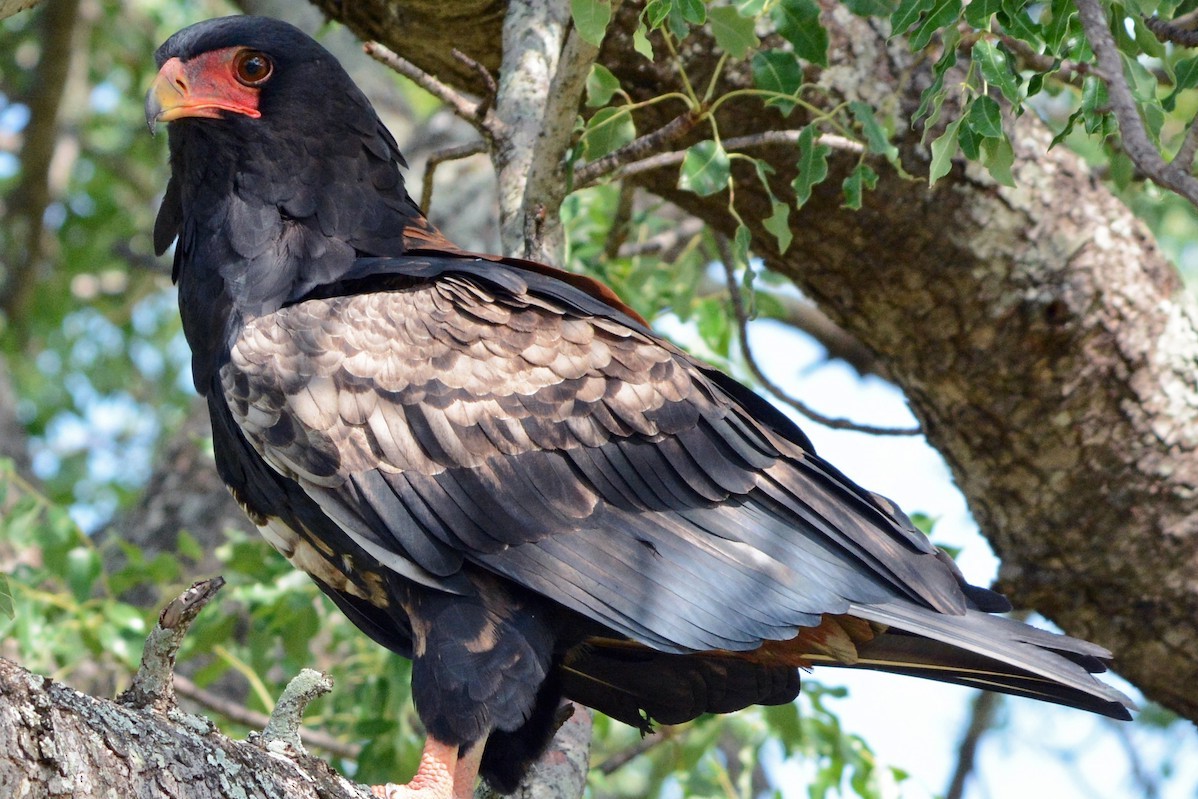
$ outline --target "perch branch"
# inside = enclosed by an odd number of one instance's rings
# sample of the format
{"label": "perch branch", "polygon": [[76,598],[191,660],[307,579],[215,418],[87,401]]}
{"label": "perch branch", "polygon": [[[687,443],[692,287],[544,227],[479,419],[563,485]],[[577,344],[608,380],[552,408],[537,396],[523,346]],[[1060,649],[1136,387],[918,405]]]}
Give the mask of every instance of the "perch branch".
{"label": "perch branch", "polygon": [[177,708],[173,685],[173,673],[176,655],[186,632],[200,611],[216,594],[225,583],[222,577],[195,583],[181,595],[167,604],[160,614],[158,622],[147,638],[140,665],[130,687],[118,697],[118,702],[134,709],[152,708],[158,712],[167,713]]}
{"label": "perch branch", "polygon": [[306,754],[300,738],[300,731],[304,712],[310,702],[333,690],[333,680],[327,675],[312,669],[304,668],[290,681],[279,698],[262,733],[257,737],[256,742],[270,750],[289,748],[297,753]]}
{"label": "perch branch", "polygon": [[[254,729],[264,729],[270,722],[270,716],[250,709],[237,702],[232,701],[200,687],[183,675],[174,674],[174,688],[177,695],[187,699],[206,709],[219,714],[232,722]],[[305,744],[345,759],[354,760],[360,756],[361,748],[354,744],[342,741],[318,730],[307,728],[301,728],[300,737]]]}

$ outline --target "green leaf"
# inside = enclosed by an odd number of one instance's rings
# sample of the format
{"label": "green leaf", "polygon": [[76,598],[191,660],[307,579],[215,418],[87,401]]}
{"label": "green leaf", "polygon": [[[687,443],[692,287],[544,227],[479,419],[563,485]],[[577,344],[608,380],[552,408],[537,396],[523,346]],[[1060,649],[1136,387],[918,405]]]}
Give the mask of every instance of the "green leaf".
{"label": "green leaf", "polygon": [[13,599],[7,575],[0,574],[0,617],[4,617],[10,619],[14,618],[14,612]]}
{"label": "green leaf", "polygon": [[921,50],[929,44],[933,36],[942,29],[957,21],[961,14],[961,0],[934,0],[933,4],[917,30],[910,38],[910,46],[913,51]]}
{"label": "green leaf", "polygon": [[610,70],[600,64],[592,64],[592,68],[586,82],[586,93],[587,97],[586,106],[591,107],[601,107],[608,104],[620,87],[619,81]]}
{"label": "green leaf", "polygon": [[1135,99],[1141,103],[1152,103],[1156,100],[1157,78],[1145,68],[1137,59],[1121,53],[1121,57],[1125,72],[1129,80],[1129,86]]}
{"label": "green leaf", "polygon": [[1093,134],[1104,129],[1108,115],[1108,107],[1109,103],[1106,83],[1094,75],[1088,75],[1083,80],[1081,107],[1082,117],[1086,133]]}
{"label": "green leaf", "polygon": [[640,23],[634,31],[633,36],[633,46],[637,53],[649,60],[654,60],[654,55],[652,45],[648,37],[648,31],[644,24]]}
{"label": "green leaf", "polygon": [[981,155],[981,144],[984,138],[980,135],[967,124],[962,124],[958,130],[958,144],[963,155],[969,160],[977,160]]}
{"label": "green leaf", "polygon": [[752,270],[748,270],[751,235],[749,228],[741,222],[737,227],[733,240],[733,256],[737,269],[747,269],[746,277],[747,283],[751,289]]}
{"label": "green leaf", "polygon": [[918,21],[924,12],[930,9],[934,0],[902,0],[891,15],[890,21],[891,25],[892,37],[902,35]]}
{"label": "green leaf", "polygon": [[668,18],[673,8],[673,3],[669,0],[649,0],[642,14],[643,17],[647,22],[650,29],[655,30],[661,26]]}
{"label": "green leaf", "polygon": [[949,172],[952,164],[951,160],[958,148],[958,130],[963,119],[959,118],[948,125],[944,132],[931,145],[932,159],[929,170],[929,185],[933,185],[938,180]]}
{"label": "green leaf", "polygon": [[631,115],[626,110],[618,108],[602,108],[593,115],[587,123],[583,138],[583,147],[584,157],[589,161],[593,161],[632,141],[637,135]]}
{"label": "green leaf", "polygon": [[[789,95],[796,95],[803,82],[803,76],[801,64],[792,52],[777,50],[768,50],[754,54],[751,63],[755,86],[760,90]],[[789,115],[796,103],[776,97],[768,99],[765,104],[775,106],[785,115]]]}
{"label": "green leaf", "polygon": [[729,158],[722,145],[713,140],[707,140],[693,145],[686,151],[680,173],[678,187],[702,196],[714,194],[726,188],[730,177],[730,165]]}
{"label": "green leaf", "polygon": [[1198,57],[1183,59],[1174,64],[1173,68],[1175,88],[1179,89],[1187,89],[1198,86]]}
{"label": "green leaf", "polygon": [[990,18],[1001,10],[1001,0],[973,0],[965,7],[964,14],[966,22],[972,27],[982,29],[987,28]]}
{"label": "green leaf", "polygon": [[987,138],[982,143],[982,153],[981,162],[988,170],[993,178],[999,183],[1013,188],[1015,184],[1011,171],[1014,160],[1013,150],[1009,140],[1005,136],[1001,138]]}
{"label": "green leaf", "polygon": [[958,28],[952,27],[945,32],[942,45],[943,53],[933,68],[934,81],[921,93],[921,101],[912,122],[916,122],[927,116],[924,126],[924,141],[930,129],[934,128],[939,117],[941,107],[946,96],[944,85],[945,74],[957,63],[957,45],[961,35]]}
{"label": "green leaf", "polygon": [[733,5],[740,14],[746,17],[759,17],[763,12],[769,0],[734,0]]}
{"label": "green leaf", "polygon": [[895,0],[846,0],[845,5],[851,13],[863,17],[888,17],[895,9]]}
{"label": "green leaf", "polygon": [[997,102],[989,96],[979,96],[972,103],[966,116],[966,124],[982,138],[1003,138],[1004,134],[1002,126],[1001,110]]}
{"label": "green leaf", "polygon": [[1024,0],[1002,0],[1002,9],[998,16],[998,21],[1008,34],[1024,41],[1036,49],[1042,41],[1039,26],[1035,24],[1029,14],[1032,4]]}
{"label": "green leaf", "polygon": [[1049,53],[1059,53],[1071,31],[1072,23],[1076,16],[1076,7],[1073,0],[1052,0],[1049,11],[1049,18],[1045,27],[1045,38]]}
{"label": "green leaf", "polygon": [[676,40],[680,41],[686,39],[690,34],[691,28],[691,24],[687,18],[683,15],[683,10],[676,0],[671,6],[670,11],[667,17],[667,27],[670,33]]}
{"label": "green leaf", "polygon": [[865,189],[872,189],[877,185],[878,175],[871,167],[864,163],[860,163],[844,181],[842,185],[845,198],[844,207],[854,210],[859,210],[862,205],[862,197]]}
{"label": "green leaf", "polygon": [[0,516],[0,529],[5,539],[18,545],[18,549],[33,544],[32,535],[41,515],[41,507],[36,499],[31,496],[23,496]]}
{"label": "green leaf", "polygon": [[814,0],[783,0],[773,9],[772,16],[778,33],[791,43],[797,55],[808,62],[822,66],[827,66],[828,36],[819,19],[819,9]]}
{"label": "green leaf", "polygon": [[896,160],[898,155],[898,149],[890,140],[887,132],[878,121],[871,106],[861,101],[853,101],[849,103],[849,108],[854,118],[861,126],[866,139],[867,148],[869,152],[885,156],[889,160]]}
{"label": "green leaf", "polygon": [[807,125],[800,134],[798,142],[799,156],[797,164],[798,174],[791,184],[796,196],[796,208],[801,208],[810,198],[812,189],[826,178],[828,173],[827,158],[832,149],[817,140],[817,131],[815,125]]}
{"label": "green leaf", "polygon": [[1012,67],[1012,62],[1006,52],[991,42],[984,40],[978,40],[972,50],[972,57],[979,66],[986,81],[999,89],[1007,100],[1013,103],[1020,102],[1019,80]]}
{"label": "green leaf", "polygon": [[205,552],[204,548],[196,538],[196,537],[184,529],[178,533],[175,548],[176,553],[182,557],[198,562],[203,559]]}
{"label": "green leaf", "polygon": [[704,24],[707,20],[707,10],[703,0],[674,0],[675,7],[680,12],[683,19],[692,25],[698,26]]}
{"label": "green leaf", "polygon": [[606,29],[612,17],[612,8],[609,0],[570,0],[571,13],[575,28],[583,39],[593,45],[598,46],[602,43]]}
{"label": "green leaf", "polygon": [[793,240],[793,235],[789,228],[789,215],[790,209],[788,204],[777,200],[771,200],[772,214],[763,220],[763,225],[767,231],[773,235],[777,241],[779,253],[785,253]]}
{"label": "green leaf", "polygon": [[719,300],[714,297],[708,297],[698,303],[697,311],[695,315],[697,331],[704,342],[713,352],[726,357],[730,349],[732,330],[730,315]]}
{"label": "green leaf", "polygon": [[757,47],[760,41],[755,32],[755,23],[753,19],[745,18],[734,8],[725,6],[713,8],[709,13],[712,31],[718,46],[734,58],[740,59],[745,57],[750,50]]}
{"label": "green leaf", "polygon": [[94,584],[102,570],[102,562],[96,550],[89,546],[76,546],[67,553],[66,564],[66,581],[76,601],[81,603],[90,598]]}

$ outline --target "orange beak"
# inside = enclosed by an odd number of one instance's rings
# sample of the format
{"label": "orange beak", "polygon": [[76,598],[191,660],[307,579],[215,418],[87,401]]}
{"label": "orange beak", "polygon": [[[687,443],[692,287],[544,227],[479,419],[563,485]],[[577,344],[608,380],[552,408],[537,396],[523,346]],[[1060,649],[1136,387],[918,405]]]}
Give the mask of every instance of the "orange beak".
{"label": "orange beak", "polygon": [[201,55],[187,62],[173,57],[163,65],[147,93],[145,105],[146,120],[151,133],[155,133],[158,122],[168,122],[187,117],[220,119],[228,112],[256,118],[261,116],[258,106],[258,89],[240,84],[233,76],[230,63],[237,48],[226,48]]}

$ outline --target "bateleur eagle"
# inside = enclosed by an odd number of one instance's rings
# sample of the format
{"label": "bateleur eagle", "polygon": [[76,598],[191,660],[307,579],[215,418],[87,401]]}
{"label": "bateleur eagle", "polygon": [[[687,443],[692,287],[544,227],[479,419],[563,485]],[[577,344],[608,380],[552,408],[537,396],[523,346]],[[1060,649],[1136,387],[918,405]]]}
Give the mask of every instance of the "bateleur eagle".
{"label": "bateleur eagle", "polygon": [[420,770],[408,786],[384,786],[385,796],[470,797],[478,771],[499,791],[510,792],[552,735],[556,710],[565,697],[641,728],[796,698],[799,668],[822,664],[883,670],[987,688],[1128,719],[1129,699],[1094,678],[1110,654],[1098,646],[990,614],[1010,609],[1002,596],[968,583],[892,503],[861,488],[820,457],[797,426],[751,391],[661,339],[605,286],[535,262],[463,253],[428,223],[404,189],[402,155],[366,98],[327,50],[287,23],[259,17],[231,17],[198,23],[175,34],[155,53],[159,72],[146,100],[148,123],[169,122],[171,176],[153,233],[159,254],[175,240],[174,270],[196,388],[207,401],[219,474],[268,542],[311,578],[370,637],[413,662],[412,696],[429,738]]}

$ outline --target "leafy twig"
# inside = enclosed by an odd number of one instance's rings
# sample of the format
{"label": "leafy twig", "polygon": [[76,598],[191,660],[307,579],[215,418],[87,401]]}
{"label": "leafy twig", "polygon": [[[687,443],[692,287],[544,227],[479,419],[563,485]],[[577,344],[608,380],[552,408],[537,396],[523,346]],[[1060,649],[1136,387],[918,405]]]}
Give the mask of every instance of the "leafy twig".
{"label": "leafy twig", "polygon": [[650,133],[639,137],[610,153],[594,161],[579,165],[575,170],[574,177],[575,187],[583,187],[591,185],[602,177],[624,166],[646,158],[664,146],[677,140],[692,130],[702,117],[696,111],[692,110],[676,117],[665,125]]}
{"label": "leafy twig", "polygon": [[[784,130],[780,131],[768,131],[723,140],[724,149],[730,152],[765,146],[796,145],[802,132],[798,130]],[[612,179],[622,179],[632,175],[681,164],[686,155],[685,151],[674,151],[655,155],[616,168],[611,175]],[[821,134],[816,140],[821,144],[839,150],[859,155],[865,152],[864,146],[859,142],[834,134]]]}
{"label": "leafy twig", "polygon": [[1098,0],[1075,0],[1084,31],[1098,63],[1106,78],[1112,110],[1118,122],[1125,152],[1143,174],[1162,187],[1174,191],[1198,208],[1198,181],[1187,171],[1165,161],[1148,136],[1130,88],[1125,78],[1120,55],[1111,34],[1106,16]]}

